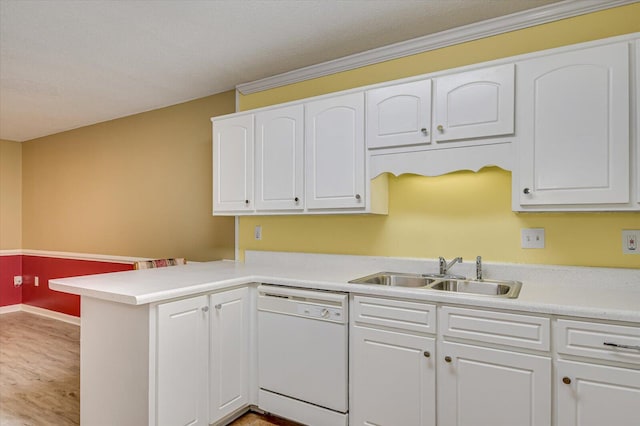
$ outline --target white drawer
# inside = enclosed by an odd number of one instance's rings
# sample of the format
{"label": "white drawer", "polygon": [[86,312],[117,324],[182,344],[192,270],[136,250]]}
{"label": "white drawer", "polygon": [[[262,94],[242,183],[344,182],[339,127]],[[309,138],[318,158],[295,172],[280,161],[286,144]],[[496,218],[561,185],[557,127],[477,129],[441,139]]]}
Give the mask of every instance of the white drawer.
{"label": "white drawer", "polygon": [[[558,319],[555,326],[555,332],[556,344],[558,353],[595,358],[605,360],[640,364],[640,326],[626,326],[602,323]],[[629,347],[621,347],[620,345]]]}
{"label": "white drawer", "polygon": [[436,309],[435,305],[423,303],[362,296],[354,296],[353,311],[353,316],[358,324],[369,324],[402,329],[412,331],[436,334]]}
{"label": "white drawer", "polygon": [[537,350],[550,351],[550,322],[548,318],[509,313],[478,310],[445,306],[440,308],[439,318],[440,332],[444,336],[476,340],[482,342],[499,344]]}

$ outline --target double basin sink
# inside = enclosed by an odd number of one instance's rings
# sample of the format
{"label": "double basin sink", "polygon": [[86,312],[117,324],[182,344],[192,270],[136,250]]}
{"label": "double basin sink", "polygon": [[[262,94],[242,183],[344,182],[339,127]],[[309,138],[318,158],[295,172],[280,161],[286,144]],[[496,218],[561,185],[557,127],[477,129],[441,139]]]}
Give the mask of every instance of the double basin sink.
{"label": "double basin sink", "polygon": [[460,276],[455,275],[431,274],[421,274],[386,272],[380,272],[375,274],[349,281],[349,283],[358,284],[365,284],[412,288],[420,288],[430,290],[437,290],[441,291],[507,298],[517,298],[521,289],[522,283],[518,281],[512,281],[490,280],[486,279],[478,280],[473,280]]}

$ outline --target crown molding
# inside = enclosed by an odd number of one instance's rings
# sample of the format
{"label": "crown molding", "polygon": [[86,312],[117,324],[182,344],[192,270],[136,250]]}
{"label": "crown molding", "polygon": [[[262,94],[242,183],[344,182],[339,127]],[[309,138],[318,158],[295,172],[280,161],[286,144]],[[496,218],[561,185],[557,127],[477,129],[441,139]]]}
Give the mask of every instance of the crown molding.
{"label": "crown molding", "polygon": [[370,50],[341,58],[306,67],[258,80],[237,85],[236,90],[245,95],[358,68],[369,65],[458,44],[564,19],[638,2],[638,0],[567,0],[560,2],[508,15],[487,20]]}

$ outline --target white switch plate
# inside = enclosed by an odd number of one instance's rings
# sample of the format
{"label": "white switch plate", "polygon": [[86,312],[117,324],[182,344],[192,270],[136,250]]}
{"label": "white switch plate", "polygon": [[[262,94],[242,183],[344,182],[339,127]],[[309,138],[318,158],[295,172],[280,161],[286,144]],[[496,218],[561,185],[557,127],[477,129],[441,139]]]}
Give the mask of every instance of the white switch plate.
{"label": "white switch plate", "polygon": [[262,232],[261,225],[256,225],[255,227],[254,234],[255,240],[261,240],[262,238]]}
{"label": "white switch plate", "polygon": [[22,276],[14,276],[13,278],[14,286],[17,287],[21,286],[23,284],[23,280]]}
{"label": "white switch plate", "polygon": [[640,245],[637,238],[640,238],[640,230],[622,230],[622,248],[624,254],[640,254]]}
{"label": "white switch plate", "polygon": [[521,247],[527,249],[536,249],[545,248],[545,232],[544,228],[525,228],[521,230]]}
{"label": "white switch plate", "polygon": [[39,278],[40,277],[36,276],[34,278],[34,286],[37,287],[39,286]]}

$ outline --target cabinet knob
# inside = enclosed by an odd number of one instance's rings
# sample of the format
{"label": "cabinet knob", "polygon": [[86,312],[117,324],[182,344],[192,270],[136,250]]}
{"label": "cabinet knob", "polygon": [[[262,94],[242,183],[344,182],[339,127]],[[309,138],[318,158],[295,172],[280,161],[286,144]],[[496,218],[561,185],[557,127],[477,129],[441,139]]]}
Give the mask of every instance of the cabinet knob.
{"label": "cabinet knob", "polygon": [[442,125],[438,125],[437,128],[437,130],[441,133],[445,132],[444,131],[444,127]]}
{"label": "cabinet knob", "polygon": [[422,128],[421,131],[424,135],[428,135],[428,130],[426,128]]}
{"label": "cabinet knob", "polygon": [[245,204],[248,205],[249,204],[249,200],[245,200]]}
{"label": "cabinet knob", "polygon": [[200,309],[204,312],[208,312],[209,311],[209,307],[207,306],[205,306]]}
{"label": "cabinet knob", "polygon": [[297,204],[299,202],[299,198],[297,197],[295,197],[294,200]]}
{"label": "cabinet knob", "polygon": [[216,310],[220,310],[222,306],[221,304],[216,304],[215,307]]}
{"label": "cabinet knob", "polygon": [[568,377],[563,377],[562,382],[565,384],[571,384],[571,379]]}
{"label": "cabinet knob", "polygon": [[430,352],[428,351],[424,351],[423,353],[424,357],[429,358],[430,356]]}
{"label": "cabinet knob", "polygon": [[531,192],[530,188],[524,188],[523,191],[524,194],[527,195],[531,194]]}
{"label": "cabinet knob", "polygon": [[361,198],[360,194],[356,194],[355,196],[356,200],[360,200]]}
{"label": "cabinet knob", "polygon": [[445,356],[445,362],[450,363],[451,363],[452,359],[450,356]]}

